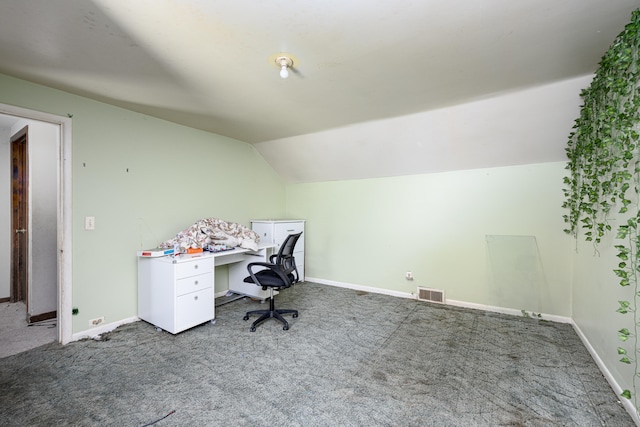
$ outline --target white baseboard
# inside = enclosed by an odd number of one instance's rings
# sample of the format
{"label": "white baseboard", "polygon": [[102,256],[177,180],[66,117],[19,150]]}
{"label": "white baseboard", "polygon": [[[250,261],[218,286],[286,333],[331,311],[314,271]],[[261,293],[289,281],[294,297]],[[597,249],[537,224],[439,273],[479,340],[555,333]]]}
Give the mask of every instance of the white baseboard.
{"label": "white baseboard", "polygon": [[[605,364],[584,334],[576,323],[573,320],[571,323],[574,329],[589,352],[600,370],[618,397],[623,391],[622,387],[617,382]],[[625,398],[619,397],[619,400],[625,409],[632,418],[636,425],[640,425],[640,418],[632,401]]]}
{"label": "white baseboard", "polygon": [[[522,317],[524,316],[522,310],[500,307],[454,300],[446,300],[446,304],[449,305],[480,310]],[[572,319],[568,317],[539,313],[540,315],[538,318],[537,313],[535,318],[558,323],[572,323]]]}
{"label": "white baseboard", "polygon": [[[415,299],[416,295],[412,293],[393,291],[385,289],[328,280],[317,278],[306,277],[306,281],[333,286],[381,294],[405,298]],[[521,310],[486,305],[461,301],[446,299],[445,305],[455,306],[511,315],[523,317],[523,314]],[[540,319],[560,323],[572,323],[572,318],[547,314],[540,314]]]}
{"label": "white baseboard", "polygon": [[[101,325],[97,327],[88,329],[84,331],[73,333],[69,342],[76,341],[87,338],[94,338],[104,333],[109,332],[115,329],[120,326],[140,320],[140,317],[135,316],[115,322]],[[214,294],[214,298],[218,298],[227,295],[229,291],[225,290]]]}
{"label": "white baseboard", "polygon": [[76,341],[87,338],[94,338],[104,333],[109,332],[115,329],[119,326],[141,320],[136,316],[128,318],[119,321],[107,324],[100,325],[100,326],[83,331],[75,333],[73,333],[70,341]]}
{"label": "white baseboard", "polygon": [[312,278],[307,276],[304,281],[333,286],[345,288],[362,291],[387,295],[405,298],[415,298],[415,295],[411,293],[393,291],[385,289],[360,285],[353,284],[341,282],[332,281],[318,278]]}
{"label": "white baseboard", "polygon": [[[94,338],[100,335],[111,331],[122,325],[135,322],[140,320],[140,317],[135,316],[115,322],[101,325],[97,327],[88,329],[84,331],[73,333],[69,342],[76,341],[87,338]],[[213,298],[218,298],[227,295],[229,291],[226,290],[216,293]]]}

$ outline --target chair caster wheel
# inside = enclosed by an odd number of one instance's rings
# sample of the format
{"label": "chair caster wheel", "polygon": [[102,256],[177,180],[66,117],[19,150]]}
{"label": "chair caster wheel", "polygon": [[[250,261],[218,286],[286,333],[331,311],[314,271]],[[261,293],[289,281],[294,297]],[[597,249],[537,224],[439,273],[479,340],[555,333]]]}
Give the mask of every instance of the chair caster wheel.
{"label": "chair caster wheel", "polygon": [[249,330],[251,331],[249,332],[255,332],[256,330],[256,328],[255,327],[251,327]]}
{"label": "chair caster wheel", "polygon": [[247,321],[249,318],[250,317],[245,315],[243,318],[243,320]]}
{"label": "chair caster wheel", "polygon": [[293,318],[297,318],[298,317],[298,313],[294,313],[292,316]]}
{"label": "chair caster wheel", "polygon": [[284,325],[286,326],[283,326],[283,330],[289,330],[289,326],[288,325]]}

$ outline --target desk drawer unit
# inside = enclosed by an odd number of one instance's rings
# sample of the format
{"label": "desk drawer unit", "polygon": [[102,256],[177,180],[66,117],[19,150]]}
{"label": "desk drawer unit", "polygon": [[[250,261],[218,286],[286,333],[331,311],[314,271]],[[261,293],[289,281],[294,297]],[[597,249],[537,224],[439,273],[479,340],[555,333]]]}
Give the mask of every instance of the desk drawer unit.
{"label": "desk drawer unit", "polygon": [[170,257],[148,258],[138,257],[138,315],[141,319],[169,332],[175,334],[215,318],[214,286],[214,260],[208,256],[178,258]]}

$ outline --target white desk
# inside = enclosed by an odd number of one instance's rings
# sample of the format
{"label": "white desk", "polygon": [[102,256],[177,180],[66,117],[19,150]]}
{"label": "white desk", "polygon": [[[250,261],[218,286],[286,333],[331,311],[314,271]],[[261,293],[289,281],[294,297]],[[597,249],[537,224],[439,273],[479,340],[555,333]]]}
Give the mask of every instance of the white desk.
{"label": "white desk", "polygon": [[270,294],[255,284],[242,282],[248,276],[247,265],[252,262],[267,262],[275,245],[271,244],[262,244],[257,251],[239,248],[233,250],[220,252],[205,252],[197,254],[184,254],[177,256],[170,255],[159,257],[138,257],[138,317],[162,329],[175,334],[215,318],[215,266],[229,265],[229,291],[265,300]]}

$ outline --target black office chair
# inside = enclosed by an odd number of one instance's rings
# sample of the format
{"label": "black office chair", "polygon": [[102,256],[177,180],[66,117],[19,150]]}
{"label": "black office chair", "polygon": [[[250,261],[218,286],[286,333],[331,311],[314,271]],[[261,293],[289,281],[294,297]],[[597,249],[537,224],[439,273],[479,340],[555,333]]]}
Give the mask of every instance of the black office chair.
{"label": "black office chair", "polygon": [[269,289],[270,293],[270,305],[269,310],[256,310],[247,312],[243,319],[248,320],[251,315],[261,315],[250,327],[251,332],[255,331],[257,326],[269,318],[275,318],[284,324],[283,330],[289,330],[289,323],[282,316],[282,314],[293,314],[294,318],[298,317],[298,311],[289,309],[275,309],[273,291],[275,287],[278,290],[290,287],[299,280],[298,272],[293,254],[295,245],[303,232],[296,234],[290,234],[283,243],[277,254],[271,255],[269,259],[270,263],[260,262],[250,263],[247,267],[250,275],[244,279],[244,282],[251,283],[261,286],[263,290]]}

